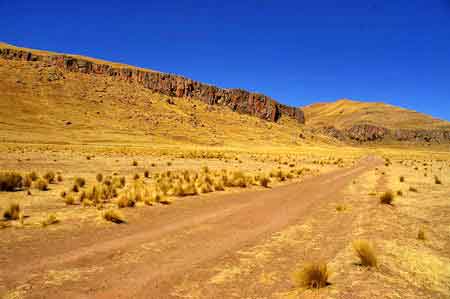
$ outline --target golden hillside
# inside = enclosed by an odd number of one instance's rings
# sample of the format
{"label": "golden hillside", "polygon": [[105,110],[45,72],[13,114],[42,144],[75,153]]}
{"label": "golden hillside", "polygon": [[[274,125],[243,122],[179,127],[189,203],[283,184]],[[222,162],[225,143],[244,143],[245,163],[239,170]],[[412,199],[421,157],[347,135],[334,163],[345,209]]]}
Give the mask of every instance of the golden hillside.
{"label": "golden hillside", "polygon": [[314,127],[331,125],[339,129],[345,129],[359,123],[365,123],[377,125],[388,128],[399,129],[416,128],[425,129],[450,128],[450,122],[437,119],[425,114],[382,103],[367,102],[355,101],[346,99],[342,99],[335,102],[329,103],[316,103],[302,108],[305,114],[306,124]]}

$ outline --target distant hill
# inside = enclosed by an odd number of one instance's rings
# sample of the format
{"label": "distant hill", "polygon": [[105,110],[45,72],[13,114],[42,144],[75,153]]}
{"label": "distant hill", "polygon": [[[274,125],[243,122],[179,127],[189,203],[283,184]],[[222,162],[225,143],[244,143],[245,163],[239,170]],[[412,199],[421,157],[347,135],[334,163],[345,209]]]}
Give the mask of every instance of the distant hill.
{"label": "distant hill", "polygon": [[446,121],[437,119],[428,115],[382,103],[376,103],[356,101],[346,99],[342,99],[335,102],[329,103],[317,103],[301,108],[304,112],[306,121],[306,125],[316,131],[344,141],[369,142],[369,141],[388,142],[442,143],[446,143],[450,141],[450,123]]}

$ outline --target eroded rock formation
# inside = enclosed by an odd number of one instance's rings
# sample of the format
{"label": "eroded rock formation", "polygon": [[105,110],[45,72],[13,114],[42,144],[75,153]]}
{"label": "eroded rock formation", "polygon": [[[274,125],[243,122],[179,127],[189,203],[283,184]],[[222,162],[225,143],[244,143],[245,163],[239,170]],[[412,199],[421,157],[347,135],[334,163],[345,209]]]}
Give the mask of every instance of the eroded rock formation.
{"label": "eroded rock formation", "polygon": [[276,121],[283,115],[293,118],[300,123],[304,124],[304,113],[300,108],[287,106],[279,103],[267,96],[257,93],[253,93],[240,89],[225,89],[201,83],[190,79],[175,75],[140,69],[129,67],[118,67],[108,64],[97,63],[86,59],[65,55],[55,54],[53,55],[39,54],[24,50],[12,48],[0,48],[0,57],[4,59],[30,61],[38,61],[43,62],[51,66],[56,66],[67,71],[110,76],[116,79],[131,82],[136,82],[147,88],[166,95],[179,97],[196,98],[211,105],[224,105],[239,113],[250,114],[269,121]]}

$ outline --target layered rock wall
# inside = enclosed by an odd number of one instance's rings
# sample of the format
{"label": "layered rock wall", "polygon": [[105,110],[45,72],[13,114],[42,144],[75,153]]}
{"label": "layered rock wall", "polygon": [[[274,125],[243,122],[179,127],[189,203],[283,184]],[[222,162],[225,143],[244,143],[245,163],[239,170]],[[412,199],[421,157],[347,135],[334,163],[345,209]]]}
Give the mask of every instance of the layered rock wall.
{"label": "layered rock wall", "polygon": [[300,108],[287,106],[279,103],[267,96],[257,93],[253,93],[239,89],[224,89],[194,81],[190,79],[175,75],[145,70],[129,67],[116,67],[112,65],[93,62],[93,61],[68,55],[52,54],[47,55],[34,53],[30,51],[12,48],[0,48],[0,57],[4,59],[30,61],[39,61],[50,65],[59,67],[67,71],[109,76],[119,80],[131,82],[136,82],[148,89],[170,96],[196,98],[211,105],[222,105],[230,107],[234,111],[255,116],[270,121],[276,122],[282,115],[293,118],[302,124],[305,122],[303,112]]}

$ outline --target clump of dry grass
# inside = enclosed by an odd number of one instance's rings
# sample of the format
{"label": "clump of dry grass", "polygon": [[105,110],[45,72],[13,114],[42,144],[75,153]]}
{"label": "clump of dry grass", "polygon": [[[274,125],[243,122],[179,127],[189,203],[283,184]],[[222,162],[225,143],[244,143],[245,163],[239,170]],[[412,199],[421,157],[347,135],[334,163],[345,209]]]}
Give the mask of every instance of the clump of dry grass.
{"label": "clump of dry grass", "polygon": [[330,274],[326,263],[312,263],[308,264],[300,270],[294,273],[294,280],[296,284],[300,287],[306,288],[315,289],[326,287],[329,283],[328,282],[328,278]]}
{"label": "clump of dry grass", "polygon": [[136,202],[135,200],[131,198],[127,193],[127,195],[123,194],[124,195],[121,195],[117,201],[117,204],[118,208],[133,207],[135,206]]}
{"label": "clump of dry grass", "polygon": [[346,206],[344,205],[340,205],[336,206],[336,211],[341,212],[345,211],[346,210]]}
{"label": "clump of dry grass", "polygon": [[76,202],[75,201],[74,197],[70,194],[64,197],[64,201],[66,205],[72,205]]}
{"label": "clump of dry grass", "polygon": [[76,185],[81,188],[83,188],[86,184],[86,180],[84,178],[80,177],[76,177],[75,180],[75,185]]}
{"label": "clump of dry grass", "polygon": [[374,251],[371,245],[368,241],[364,240],[357,240],[353,242],[353,248],[355,252],[360,260],[360,264],[361,266],[370,267],[377,267],[378,262]]}
{"label": "clump of dry grass", "polygon": [[79,191],[79,186],[76,184],[74,184],[71,189],[72,192],[78,193]]}
{"label": "clump of dry grass", "polygon": [[59,221],[55,215],[53,214],[49,214],[45,219],[41,221],[41,225],[44,227],[54,224],[59,223]]}
{"label": "clump of dry grass", "polygon": [[54,183],[55,181],[56,176],[54,172],[52,171],[50,171],[45,174],[44,174],[43,178],[49,183]]}
{"label": "clump of dry grass", "polygon": [[442,184],[442,181],[436,176],[434,177],[435,183],[436,184]]}
{"label": "clump of dry grass", "polygon": [[102,173],[98,173],[96,176],[96,178],[97,182],[101,183],[103,180],[103,174]]}
{"label": "clump of dry grass", "polygon": [[20,205],[16,203],[11,203],[4,211],[3,213],[3,217],[7,220],[15,220],[19,219],[21,210],[20,207]]}
{"label": "clump of dry grass", "polygon": [[34,184],[34,187],[39,190],[44,191],[50,190],[48,188],[48,184],[47,180],[40,178],[42,179],[38,179]]}
{"label": "clump of dry grass", "polygon": [[416,188],[412,187],[410,187],[409,190],[411,192],[417,193],[418,191]]}
{"label": "clump of dry grass", "polygon": [[271,179],[265,176],[263,176],[259,178],[259,182],[261,186],[268,188],[269,186],[270,180]]}
{"label": "clump of dry grass", "polygon": [[417,240],[426,240],[426,238],[425,233],[423,229],[419,229],[417,238],[419,239]]}
{"label": "clump of dry grass", "polygon": [[125,223],[125,219],[123,215],[118,211],[113,209],[110,209],[102,213],[102,217],[106,220],[117,224]]}
{"label": "clump of dry grass", "polygon": [[381,204],[385,204],[392,205],[394,198],[394,196],[392,192],[390,191],[388,191],[384,193],[380,196],[380,202]]}
{"label": "clump of dry grass", "polygon": [[22,188],[22,181],[23,179],[21,175],[17,173],[13,172],[6,172],[4,173],[0,173],[0,191],[14,191],[18,189]]}
{"label": "clump of dry grass", "polygon": [[38,174],[34,171],[30,172],[27,176],[28,177],[34,182],[35,181],[39,178]]}

